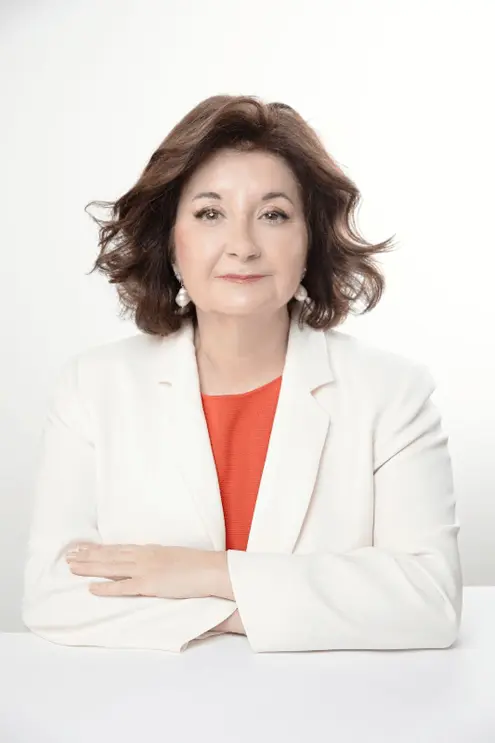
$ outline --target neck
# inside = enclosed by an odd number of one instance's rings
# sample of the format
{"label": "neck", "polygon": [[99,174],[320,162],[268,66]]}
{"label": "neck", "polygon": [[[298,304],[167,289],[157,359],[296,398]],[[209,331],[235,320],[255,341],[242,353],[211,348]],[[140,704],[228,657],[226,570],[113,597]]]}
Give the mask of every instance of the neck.
{"label": "neck", "polygon": [[202,392],[206,394],[232,394],[241,393],[265,384],[281,375],[284,367],[290,323],[290,317],[286,307],[277,312],[261,319],[257,316],[233,316],[197,311],[197,326],[195,332],[195,341],[196,355]]}

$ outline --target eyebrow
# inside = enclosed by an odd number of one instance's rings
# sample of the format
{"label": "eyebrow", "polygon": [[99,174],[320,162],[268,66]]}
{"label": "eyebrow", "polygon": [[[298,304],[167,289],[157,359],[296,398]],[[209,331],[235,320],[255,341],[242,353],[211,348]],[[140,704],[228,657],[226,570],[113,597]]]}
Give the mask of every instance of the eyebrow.
{"label": "eyebrow", "polygon": [[[265,201],[280,197],[286,199],[293,204],[293,202],[287,194],[281,191],[272,191],[267,193],[262,196],[262,201]],[[216,199],[221,200],[221,195],[212,191],[207,192],[201,192],[197,194],[193,197],[193,200],[204,198],[212,198]]]}

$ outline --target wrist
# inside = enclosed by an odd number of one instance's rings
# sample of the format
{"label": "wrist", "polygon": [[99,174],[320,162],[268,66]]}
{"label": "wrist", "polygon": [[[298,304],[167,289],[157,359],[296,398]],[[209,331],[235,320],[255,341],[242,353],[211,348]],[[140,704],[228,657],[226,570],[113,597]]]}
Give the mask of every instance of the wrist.
{"label": "wrist", "polygon": [[235,600],[232,589],[228,567],[227,555],[227,551],[205,551],[204,556],[204,562],[202,580],[202,596],[209,596],[227,598],[231,600]]}
{"label": "wrist", "polygon": [[240,617],[238,609],[236,609],[228,618],[212,629],[219,632],[242,634],[245,635],[246,633]]}

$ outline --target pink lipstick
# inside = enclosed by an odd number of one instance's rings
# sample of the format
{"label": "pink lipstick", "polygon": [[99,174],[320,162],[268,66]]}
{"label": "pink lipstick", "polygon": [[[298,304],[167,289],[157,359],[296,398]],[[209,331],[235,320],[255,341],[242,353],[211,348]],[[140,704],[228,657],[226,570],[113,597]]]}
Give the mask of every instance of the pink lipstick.
{"label": "pink lipstick", "polygon": [[230,281],[238,283],[248,283],[256,281],[264,277],[263,275],[254,275],[256,274],[248,275],[226,274],[219,277],[219,278]]}

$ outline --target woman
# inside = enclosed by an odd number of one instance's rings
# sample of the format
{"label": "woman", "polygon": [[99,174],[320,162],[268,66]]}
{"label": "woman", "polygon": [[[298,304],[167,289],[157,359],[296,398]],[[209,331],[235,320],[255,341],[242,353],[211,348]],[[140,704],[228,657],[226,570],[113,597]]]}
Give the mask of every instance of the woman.
{"label": "woman", "polygon": [[378,303],[385,283],[373,256],[391,248],[390,241],[371,246],[351,226],[360,193],[326,153],[317,135],[291,107],[250,97],[214,96],[194,107],[155,151],[135,186],[113,204],[111,219],[100,224],[100,253],[94,265],[117,284],[123,307],[132,313],[140,333],[88,349],[66,362],[57,381],[44,431],[25,572],[23,622],[33,633],[59,644],[183,651],[190,642],[221,632],[244,633],[254,652],[341,649],[447,648],[455,642],[461,616],[462,586],[451,462],[439,412],[430,398],[436,386],[426,365],[376,347],[335,329],[364,297],[366,312]]}

